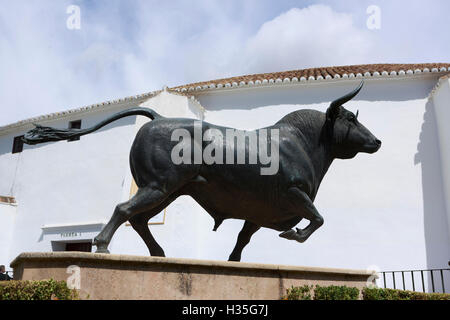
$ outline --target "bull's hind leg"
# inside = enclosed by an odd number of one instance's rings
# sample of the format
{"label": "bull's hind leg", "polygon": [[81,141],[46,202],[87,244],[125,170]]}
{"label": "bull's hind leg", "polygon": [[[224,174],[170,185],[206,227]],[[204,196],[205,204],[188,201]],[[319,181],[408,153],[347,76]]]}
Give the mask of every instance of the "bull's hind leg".
{"label": "bull's hind leg", "polygon": [[302,243],[306,241],[314,231],[318,229],[322,225],[324,221],[322,217],[317,210],[313,204],[310,198],[302,191],[296,187],[291,187],[288,191],[292,205],[292,210],[297,210],[302,209],[299,213],[299,220],[303,217],[310,221],[310,224],[306,228],[302,229],[296,228],[297,230],[289,229],[281,233],[279,236],[291,240],[295,240]]}
{"label": "bull's hind leg", "polygon": [[151,210],[150,217],[142,215],[137,215],[130,219],[129,221],[134,230],[136,231],[145,243],[149,250],[151,256],[158,256],[165,257],[165,254],[161,246],[157,242],[154,238],[148,226],[148,220],[152,217],[158,214],[161,210]]}
{"label": "bull's hind leg", "polygon": [[249,243],[251,238],[254,233],[260,229],[260,226],[258,226],[248,221],[245,221],[244,225],[238,236],[237,242],[234,249],[233,250],[229,257],[229,261],[240,261],[241,259],[242,250],[243,250],[245,246]]}
{"label": "bull's hind leg", "polygon": [[143,188],[139,188],[137,193],[128,201],[117,205],[115,210],[110,220],[94,240],[94,244],[97,248],[96,252],[101,253],[108,253],[107,248],[111,240],[113,235],[119,226],[128,220],[132,219],[132,217],[140,213],[148,211],[158,206],[167,196],[165,193],[158,189],[150,187],[145,187]]}
{"label": "bull's hind leg", "polygon": [[177,196],[172,195],[158,206],[152,209],[147,212],[136,215],[132,217],[129,221],[133,228],[140,236],[147,246],[151,256],[165,256],[164,252],[160,245],[155,240],[148,226],[148,220],[155,216],[167,207]]}

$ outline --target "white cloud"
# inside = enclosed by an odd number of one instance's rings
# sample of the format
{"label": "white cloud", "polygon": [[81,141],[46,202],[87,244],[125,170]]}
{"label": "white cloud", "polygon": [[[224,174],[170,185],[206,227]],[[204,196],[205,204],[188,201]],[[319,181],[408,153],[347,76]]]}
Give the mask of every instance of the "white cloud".
{"label": "white cloud", "polygon": [[[222,7],[210,5],[206,10],[210,19],[204,22],[204,28],[186,38],[179,37],[180,30],[174,29],[173,24],[177,17],[169,16],[162,20],[158,19],[156,26],[147,16],[142,21],[141,29],[146,35],[139,44],[140,51],[144,53],[140,56],[130,55],[125,73],[134,75],[128,78],[142,79],[162,73],[164,81],[174,85],[194,81],[199,81],[243,74],[275,71],[332,65],[367,63],[374,41],[368,29],[354,27],[351,15],[335,12],[329,6],[315,5],[302,9],[294,8],[262,24],[255,34],[247,33],[245,22],[236,22],[230,17],[222,15]],[[166,30],[164,34],[158,33],[160,29]]]}
{"label": "white cloud", "polygon": [[348,64],[359,64],[367,61],[374,43],[369,31],[357,28],[353,24],[351,15],[335,12],[330,7],[322,5],[314,5],[303,9],[294,8],[263,24],[255,36],[248,40],[245,50],[247,64],[252,72],[261,72],[287,70],[301,68]]}
{"label": "white cloud", "polygon": [[[105,2],[75,1],[81,7],[81,30],[66,29],[67,8],[74,0],[29,2],[0,0],[0,96],[2,115],[0,126],[34,116],[159,89],[164,85],[172,86],[192,82],[244,74],[337,65],[385,62],[424,62],[425,51],[411,50],[401,42],[387,37],[398,29],[390,16],[397,16],[389,8],[391,2],[380,3],[383,19],[381,32],[368,31],[365,24],[366,14],[364,5],[340,5],[338,11],[324,5],[315,5],[305,8],[289,8],[285,4],[268,1],[239,2],[227,1],[200,1],[193,5],[191,1],[163,2],[142,0],[130,2],[112,1]],[[431,49],[437,42],[439,51],[448,54],[448,44],[432,37],[425,29],[419,33]],[[403,31],[410,39],[412,32],[402,25]],[[427,28],[440,28],[434,23],[426,22]],[[396,61],[388,60],[393,56],[403,58]],[[401,14],[411,13],[404,8]],[[434,17],[436,24],[441,20]]]}

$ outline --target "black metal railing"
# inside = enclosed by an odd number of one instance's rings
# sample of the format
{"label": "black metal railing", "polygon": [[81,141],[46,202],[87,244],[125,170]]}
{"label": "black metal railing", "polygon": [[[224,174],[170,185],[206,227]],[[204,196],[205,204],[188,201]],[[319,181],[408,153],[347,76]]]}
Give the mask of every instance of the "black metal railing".
{"label": "black metal railing", "polygon": [[[450,293],[450,268],[443,269],[432,269],[414,270],[392,271],[385,271],[379,272],[382,279],[384,288],[388,288],[418,291],[420,290],[424,292],[428,291],[431,292]],[[417,283],[417,278],[419,278],[419,283]],[[428,287],[425,286],[427,282]],[[399,287],[399,281],[401,284]]]}

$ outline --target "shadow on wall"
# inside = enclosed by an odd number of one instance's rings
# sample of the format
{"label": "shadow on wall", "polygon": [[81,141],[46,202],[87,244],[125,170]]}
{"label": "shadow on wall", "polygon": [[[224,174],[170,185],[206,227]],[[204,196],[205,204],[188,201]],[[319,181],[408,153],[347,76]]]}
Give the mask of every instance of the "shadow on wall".
{"label": "shadow on wall", "polygon": [[[448,263],[450,250],[449,235],[446,213],[446,208],[443,188],[441,158],[437,130],[434,105],[430,98],[425,107],[424,119],[420,136],[420,140],[417,147],[417,152],[414,159],[415,164],[421,163],[422,175],[422,182],[424,214],[424,231],[428,269],[437,268],[446,268]],[[450,279],[446,279],[446,283],[450,283]]]}

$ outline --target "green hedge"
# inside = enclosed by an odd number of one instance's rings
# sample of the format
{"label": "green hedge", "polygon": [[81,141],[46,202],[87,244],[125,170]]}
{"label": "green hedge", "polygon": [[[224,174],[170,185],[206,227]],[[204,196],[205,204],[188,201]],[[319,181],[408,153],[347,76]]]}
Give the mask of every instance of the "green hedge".
{"label": "green hedge", "polygon": [[331,286],[323,287],[318,285],[314,286],[305,285],[300,287],[292,287],[289,289],[287,289],[287,295],[282,299],[291,300],[352,300],[357,300],[359,296],[359,291],[357,288],[342,286]]}
{"label": "green hedge", "polygon": [[361,292],[361,297],[360,294],[360,290],[354,287],[340,286],[331,286],[323,287],[316,285],[315,287],[306,285],[299,287],[292,287],[288,289],[286,295],[281,299],[288,300],[357,300],[361,298],[364,300],[450,300],[450,294],[440,293],[425,293],[402,290],[389,289],[373,288],[373,289],[365,287]]}
{"label": "green hedge", "polygon": [[293,287],[293,286],[289,289],[287,289],[287,294],[281,299],[288,300],[311,300],[312,298],[312,292],[313,286],[303,285],[305,286],[297,287]]}
{"label": "green hedge", "polygon": [[76,290],[72,290],[67,287],[67,283],[64,281],[57,281],[50,279],[51,280],[31,281],[4,281],[0,282],[0,300],[74,300],[79,298]]}
{"label": "green hedge", "polygon": [[334,286],[322,287],[317,285],[314,291],[314,300],[358,300],[359,293],[358,289],[354,287],[338,286]]}
{"label": "green hedge", "polygon": [[410,291],[402,290],[389,289],[373,288],[364,288],[362,292],[364,300],[450,300],[450,294],[442,293],[426,293]]}

